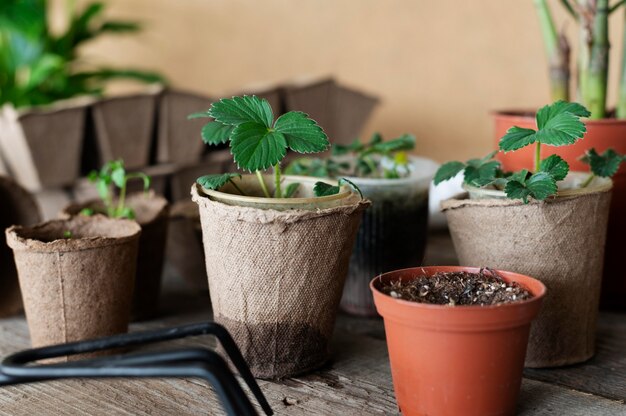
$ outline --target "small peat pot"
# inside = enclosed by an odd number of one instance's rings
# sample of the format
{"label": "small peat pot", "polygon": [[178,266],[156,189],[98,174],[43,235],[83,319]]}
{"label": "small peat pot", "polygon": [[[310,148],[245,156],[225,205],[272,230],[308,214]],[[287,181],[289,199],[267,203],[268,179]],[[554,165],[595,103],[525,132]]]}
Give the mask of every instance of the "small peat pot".
{"label": "small peat pot", "polygon": [[[284,175],[282,184],[301,183],[292,198],[263,198],[259,183],[254,175],[242,175],[216,190],[208,190],[194,184],[191,190],[193,199],[199,206],[209,287],[215,320],[228,328],[256,377],[274,379],[295,375],[318,368],[329,359],[329,341],[332,334],[354,240],[360,224],[362,212],[370,204],[343,186],[338,194],[314,197],[313,186],[319,179]],[[237,195],[233,183],[250,196]],[[265,177],[266,184],[273,183],[272,175]]]}
{"label": "small peat pot", "polygon": [[[166,199],[151,192],[147,193],[140,192],[129,195],[126,199],[126,205],[132,209],[135,215],[135,220],[142,228],[138,251],[132,314],[133,320],[143,320],[151,318],[157,314],[161,285],[169,216],[169,206]],[[83,209],[88,208],[97,213],[102,213],[106,211],[101,200],[92,200],[87,202],[69,205],[62,212],[61,216],[71,216],[80,214]]]}
{"label": "small peat pot", "polygon": [[[0,176],[0,221],[0,226],[2,230],[12,225],[31,225],[41,221],[41,214],[38,206],[32,195],[18,184],[11,178]],[[0,318],[15,314],[22,310],[22,304],[17,273],[11,250],[3,240],[0,244]]]}
{"label": "small peat pot", "polygon": [[[395,393],[398,405],[403,416],[422,415],[455,416],[514,415],[521,382],[524,361],[531,323],[539,311],[546,289],[538,280],[520,274],[467,267],[442,267],[436,266],[405,269],[386,273],[373,279],[370,285],[378,311],[383,316]],[[416,297],[426,299],[427,304],[415,301]]]}
{"label": "small peat pot", "polygon": [[135,222],[96,215],[92,217],[81,216],[49,221],[33,226],[12,226],[6,230],[7,243],[13,250],[31,338],[33,347],[90,339],[126,332],[128,327],[133,289],[138,245],[141,229]]}
{"label": "small peat pot", "polygon": [[461,265],[477,264],[498,269],[511,270],[536,277],[548,287],[549,292],[542,310],[531,331],[526,367],[552,367],[584,362],[593,356],[596,326],[602,277],[604,252],[612,184],[610,179],[597,177],[585,188],[578,187],[588,174],[573,171],[561,185],[558,196],[541,201],[532,200],[526,204],[519,200],[506,199],[504,191],[466,187],[470,194],[443,201],[442,207],[446,215],[454,244]]}
{"label": "small peat pot", "polygon": [[351,258],[348,275],[341,302],[341,308],[347,312],[363,316],[378,316],[369,287],[370,277],[388,271],[421,265],[425,251],[428,219],[428,195],[429,185],[438,166],[435,162],[425,158],[411,157],[411,175],[405,178],[391,179],[348,177],[348,179],[357,185],[365,197],[371,201],[372,205],[364,214]]}

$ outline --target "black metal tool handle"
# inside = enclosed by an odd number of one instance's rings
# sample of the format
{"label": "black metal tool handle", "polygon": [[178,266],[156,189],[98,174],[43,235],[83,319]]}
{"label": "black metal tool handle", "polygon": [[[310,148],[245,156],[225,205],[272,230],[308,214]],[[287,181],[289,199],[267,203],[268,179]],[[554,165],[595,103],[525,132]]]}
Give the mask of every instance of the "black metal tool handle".
{"label": "black metal tool handle", "polygon": [[231,360],[267,415],[272,415],[273,411],[259,387],[236,344],[225,328],[213,321],[171,328],[118,335],[97,339],[26,350],[14,354],[6,358],[0,367],[0,385],[15,384],[59,378],[86,377],[197,377],[205,379],[215,387],[227,411],[231,414],[257,414],[223,359],[212,350],[195,348],[172,351],[121,355],[76,361],[60,364],[49,364],[25,365],[34,361],[50,358],[159,342],[192,336],[209,334],[216,336]]}

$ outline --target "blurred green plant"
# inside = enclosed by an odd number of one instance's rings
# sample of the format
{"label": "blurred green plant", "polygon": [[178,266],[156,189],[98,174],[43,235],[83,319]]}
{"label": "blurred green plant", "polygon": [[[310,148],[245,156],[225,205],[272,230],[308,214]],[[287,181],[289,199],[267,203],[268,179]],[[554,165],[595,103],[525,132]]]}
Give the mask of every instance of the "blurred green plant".
{"label": "blurred green plant", "polygon": [[101,2],[90,3],[80,10],[73,0],[67,0],[65,8],[68,18],[68,25],[62,33],[55,35],[50,30],[48,22],[48,0],[2,0],[2,7],[0,11],[0,105],[10,103],[17,107],[44,105],[60,100],[82,95],[101,95],[108,80],[126,78],[148,83],[163,82],[163,78],[158,73],[129,69],[117,69],[104,67],[90,68],[79,59],[78,48],[87,42],[106,34],[134,33],[141,29],[137,23],[117,20],[105,20],[102,15],[105,7]]}

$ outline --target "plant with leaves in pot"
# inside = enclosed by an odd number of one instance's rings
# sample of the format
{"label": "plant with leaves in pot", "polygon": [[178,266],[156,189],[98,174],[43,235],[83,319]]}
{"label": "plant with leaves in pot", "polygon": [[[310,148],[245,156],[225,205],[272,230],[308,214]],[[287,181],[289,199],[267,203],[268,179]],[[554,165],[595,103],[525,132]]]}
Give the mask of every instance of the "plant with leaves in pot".
{"label": "plant with leaves in pot", "polygon": [[372,277],[383,272],[420,265],[423,259],[426,242],[428,215],[428,187],[437,166],[435,162],[422,158],[407,155],[415,146],[415,137],[408,134],[386,141],[376,132],[367,143],[356,140],[348,145],[333,144],[330,158],[300,158],[291,163],[287,170],[289,173],[320,177],[335,178],[347,175],[348,179],[358,186],[366,197],[372,202],[372,206],[365,212],[352,255],[348,275],[341,302],[342,309],[351,313],[364,316],[378,316],[368,284]]}
{"label": "plant with leaves in pot", "polygon": [[[363,211],[369,203],[351,191],[350,186],[329,180],[321,181],[309,178],[283,175],[280,163],[289,149],[302,153],[320,152],[329,147],[328,139],[316,122],[302,112],[288,112],[275,120],[268,101],[254,96],[245,96],[215,101],[207,111],[189,116],[214,118],[202,130],[202,139],[208,144],[229,143],[235,161],[240,168],[255,173],[247,175],[231,174],[201,176],[192,187],[192,198],[199,206],[209,287],[215,320],[226,326],[240,347],[255,376],[265,378],[280,378],[314,369],[325,363],[329,357],[329,343],[354,241]],[[271,167],[274,175],[263,175],[262,171]]]}
{"label": "plant with leaves in pot", "polygon": [[591,148],[582,159],[591,166],[592,173],[570,172],[568,163],[556,154],[541,160],[541,153],[545,146],[567,146],[576,143],[585,134],[585,124],[579,119],[590,114],[581,104],[560,102],[540,108],[536,116],[537,130],[512,126],[501,139],[499,145],[501,151],[513,151],[535,144],[535,169],[505,172],[499,162],[491,160],[493,153],[482,159],[443,164],[435,176],[435,183],[452,178],[462,171],[469,198],[453,198],[442,203],[461,265],[479,265],[513,271],[536,277],[544,283],[551,292],[531,332],[526,365],[532,367],[558,366],[585,361],[594,354],[595,323],[597,316],[606,232],[612,185],[610,177],[616,172],[624,157],[611,150],[599,154]]}
{"label": "plant with leaves in pot", "polygon": [[515,273],[469,267],[432,266],[397,270],[374,277],[370,285],[378,311],[383,316],[395,393],[398,406],[403,415],[505,415],[514,414],[520,386],[531,321],[537,316],[547,288],[537,279]]}
{"label": "plant with leaves in pot", "polygon": [[[81,214],[87,216],[98,214],[106,215],[111,218],[123,218],[135,220],[141,227],[141,235],[139,246],[138,260],[133,303],[133,319],[146,319],[152,317],[157,313],[160,291],[169,216],[169,206],[166,199],[150,191],[151,178],[142,172],[128,172],[125,168],[122,159],[106,163],[99,171],[92,171],[87,178],[95,184],[100,200],[91,200],[81,203],[70,204],[63,211],[63,215],[68,216]],[[128,195],[127,188],[129,180],[141,180],[145,191]]]}
{"label": "plant with leaves in pot", "polygon": [[32,345],[36,347],[95,338],[126,332],[129,322],[140,232],[140,226],[131,220],[107,218],[101,215],[87,216],[77,215],[65,219],[53,220],[31,226],[12,226],[6,230],[7,243],[13,249]]}
{"label": "plant with leaves in pot", "polygon": [[[601,151],[611,148],[620,153],[626,153],[626,142],[620,139],[626,135],[626,38],[613,41],[609,39],[610,16],[619,13],[626,13],[625,2],[620,0],[561,0],[560,4],[567,13],[564,19],[575,26],[557,22],[552,12],[549,0],[533,0],[538,16],[549,67],[550,94],[553,100],[568,100],[574,97],[590,110],[591,114],[585,122],[587,129],[586,139],[571,146],[547,149],[551,153],[557,154],[567,161],[573,170],[584,171],[589,168],[577,158],[591,148]],[[626,248],[622,238],[626,231],[626,223],[620,214],[626,210],[626,169],[622,168],[613,178],[615,191],[612,198],[607,239],[602,296],[602,307],[626,309],[626,279],[622,278],[621,263],[622,254]],[[531,129],[534,125],[533,111],[499,111],[494,114],[496,142],[513,125]],[[618,44],[622,54],[619,82],[614,88],[618,93],[617,105],[614,111],[607,106],[609,51],[612,44]],[[507,170],[531,169],[533,161],[532,149],[523,149],[517,152],[499,154],[498,158]],[[576,50],[577,56],[573,57],[570,48],[572,33],[578,44]],[[575,66],[575,81],[571,81],[572,66]]]}

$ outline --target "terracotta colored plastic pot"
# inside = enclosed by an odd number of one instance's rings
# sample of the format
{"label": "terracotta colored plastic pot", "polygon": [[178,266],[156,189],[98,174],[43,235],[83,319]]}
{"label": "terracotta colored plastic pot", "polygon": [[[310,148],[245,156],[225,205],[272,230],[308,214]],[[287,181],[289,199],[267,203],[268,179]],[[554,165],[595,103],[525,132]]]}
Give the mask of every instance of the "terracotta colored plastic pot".
{"label": "terracotta colored plastic pot", "polygon": [[[622,257],[626,249],[626,241],[623,237],[626,233],[626,218],[623,214],[626,210],[626,166],[623,166],[613,178],[614,186],[613,197],[611,203],[607,241],[605,253],[601,308],[626,309],[626,276],[623,272]],[[559,147],[546,147],[541,157],[546,157],[551,154],[557,154],[564,158],[570,165],[571,170],[588,171],[588,166],[577,160],[588,149],[593,147],[600,153],[610,147],[620,153],[626,153],[626,120],[605,119],[586,121],[587,130],[584,139],[571,146]],[[524,112],[504,111],[493,114],[495,125],[495,137],[496,143],[505,133],[507,129],[514,125],[524,128],[536,128],[533,112]],[[497,154],[506,170],[516,170],[524,168],[532,168],[534,147],[529,147],[505,154],[501,152]]]}
{"label": "terracotta colored plastic pot", "polygon": [[403,415],[457,416],[514,415],[521,382],[524,360],[531,322],[538,314],[546,289],[542,283],[530,277],[510,272],[496,271],[504,280],[518,282],[532,292],[534,298],[522,302],[503,305],[485,306],[447,306],[416,303],[397,299],[382,293],[379,289],[382,282],[413,279],[419,276],[431,276],[439,272],[479,272],[480,268],[435,266],[406,269],[386,273],[373,279],[370,284],[378,312],[383,315],[395,393],[398,405]]}

